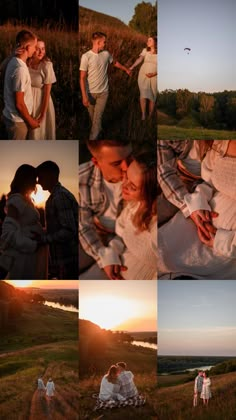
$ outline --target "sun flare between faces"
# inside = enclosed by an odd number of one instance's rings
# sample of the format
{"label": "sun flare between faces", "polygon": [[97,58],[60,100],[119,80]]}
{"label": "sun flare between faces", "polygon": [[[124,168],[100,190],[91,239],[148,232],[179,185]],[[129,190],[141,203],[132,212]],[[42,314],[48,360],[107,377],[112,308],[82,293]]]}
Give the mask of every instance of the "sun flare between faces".
{"label": "sun flare between faces", "polygon": [[36,188],[36,192],[33,192],[31,195],[31,197],[35,205],[35,206],[40,207],[44,207],[46,201],[49,196],[49,192],[42,189],[41,185],[37,184]]}

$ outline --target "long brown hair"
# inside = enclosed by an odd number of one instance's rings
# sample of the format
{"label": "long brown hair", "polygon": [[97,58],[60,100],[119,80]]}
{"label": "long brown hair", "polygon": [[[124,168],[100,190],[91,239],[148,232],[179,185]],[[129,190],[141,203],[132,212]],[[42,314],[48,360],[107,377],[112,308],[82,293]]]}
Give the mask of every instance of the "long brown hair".
{"label": "long brown hair", "polygon": [[[154,42],[155,53],[157,53],[157,36],[155,35],[151,35],[147,38],[151,38],[155,41]],[[149,47],[147,47],[147,51],[149,51],[152,49]]]}
{"label": "long brown hair", "polygon": [[143,175],[143,181],[141,189],[141,195],[143,198],[138,209],[132,219],[134,226],[137,227],[138,231],[141,232],[149,229],[150,224],[152,220],[153,216],[157,215],[157,167],[155,155],[150,152],[142,152],[134,157],[134,159],[140,167],[142,171]]}
{"label": "long brown hair", "polygon": [[210,150],[212,147],[214,140],[198,140],[199,144],[200,160],[202,161],[204,158],[208,150]]}
{"label": "long brown hair", "polygon": [[118,367],[115,365],[111,365],[107,373],[106,377],[108,381],[109,382],[115,384],[117,381]]}

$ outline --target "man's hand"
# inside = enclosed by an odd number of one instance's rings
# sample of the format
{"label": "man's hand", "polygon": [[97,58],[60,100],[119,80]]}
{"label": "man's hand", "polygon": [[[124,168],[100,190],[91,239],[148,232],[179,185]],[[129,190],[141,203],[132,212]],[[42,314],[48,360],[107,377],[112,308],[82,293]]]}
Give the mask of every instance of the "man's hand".
{"label": "man's hand", "polygon": [[190,216],[190,217],[193,221],[197,227],[198,231],[200,230],[205,236],[206,238],[211,239],[211,234],[215,235],[216,231],[216,229],[212,224],[212,218],[218,217],[218,213],[212,211],[204,210],[195,210]]}
{"label": "man's hand", "polygon": [[151,78],[156,76],[156,73],[149,73],[145,74],[147,76],[145,77]]}
{"label": "man's hand", "polygon": [[83,104],[86,108],[87,107],[89,106],[89,100],[87,96],[84,96],[82,102],[83,100]]}
{"label": "man's hand", "polygon": [[120,272],[122,271],[126,271],[127,269],[127,267],[120,265],[109,265],[104,267],[103,268],[103,269],[108,277],[109,279],[114,280],[121,279],[125,279],[121,276]]}

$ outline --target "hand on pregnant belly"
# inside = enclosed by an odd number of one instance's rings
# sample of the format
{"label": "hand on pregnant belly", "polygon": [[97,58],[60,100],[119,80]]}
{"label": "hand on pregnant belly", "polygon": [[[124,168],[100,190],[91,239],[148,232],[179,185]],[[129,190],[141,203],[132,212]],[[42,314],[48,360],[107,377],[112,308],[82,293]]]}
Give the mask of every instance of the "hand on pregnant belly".
{"label": "hand on pregnant belly", "polygon": [[[215,235],[217,229],[213,226],[212,221],[213,218],[218,217],[218,213],[212,211],[202,210],[197,210],[193,212],[192,212],[190,216],[191,220],[192,219],[196,226],[198,230],[198,236],[200,231],[203,234],[205,238],[210,239],[211,239],[211,234]],[[201,240],[200,236],[199,237]]]}

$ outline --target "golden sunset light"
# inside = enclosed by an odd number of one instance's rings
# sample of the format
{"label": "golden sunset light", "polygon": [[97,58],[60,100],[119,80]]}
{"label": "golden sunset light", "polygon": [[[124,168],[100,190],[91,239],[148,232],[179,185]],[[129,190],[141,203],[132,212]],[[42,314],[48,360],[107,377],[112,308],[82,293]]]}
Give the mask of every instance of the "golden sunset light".
{"label": "golden sunset light", "polygon": [[36,188],[36,192],[33,192],[31,195],[31,197],[35,205],[39,207],[44,207],[45,203],[48,198],[50,194],[48,191],[44,191],[41,186],[42,185],[37,184]]}
{"label": "golden sunset light", "polygon": [[98,325],[102,328],[109,329],[116,329],[117,326],[131,318],[135,317],[139,312],[138,302],[119,297],[115,297],[111,295],[102,296],[87,298],[81,302],[80,309],[80,317],[84,319],[90,320]]}
{"label": "golden sunset light", "polygon": [[76,280],[7,280],[6,282],[14,286],[15,287],[32,287],[46,289],[78,289],[78,281]]}
{"label": "golden sunset light", "polygon": [[35,281],[31,280],[8,280],[10,281],[6,281],[10,284],[16,287],[33,287],[33,282]]}

